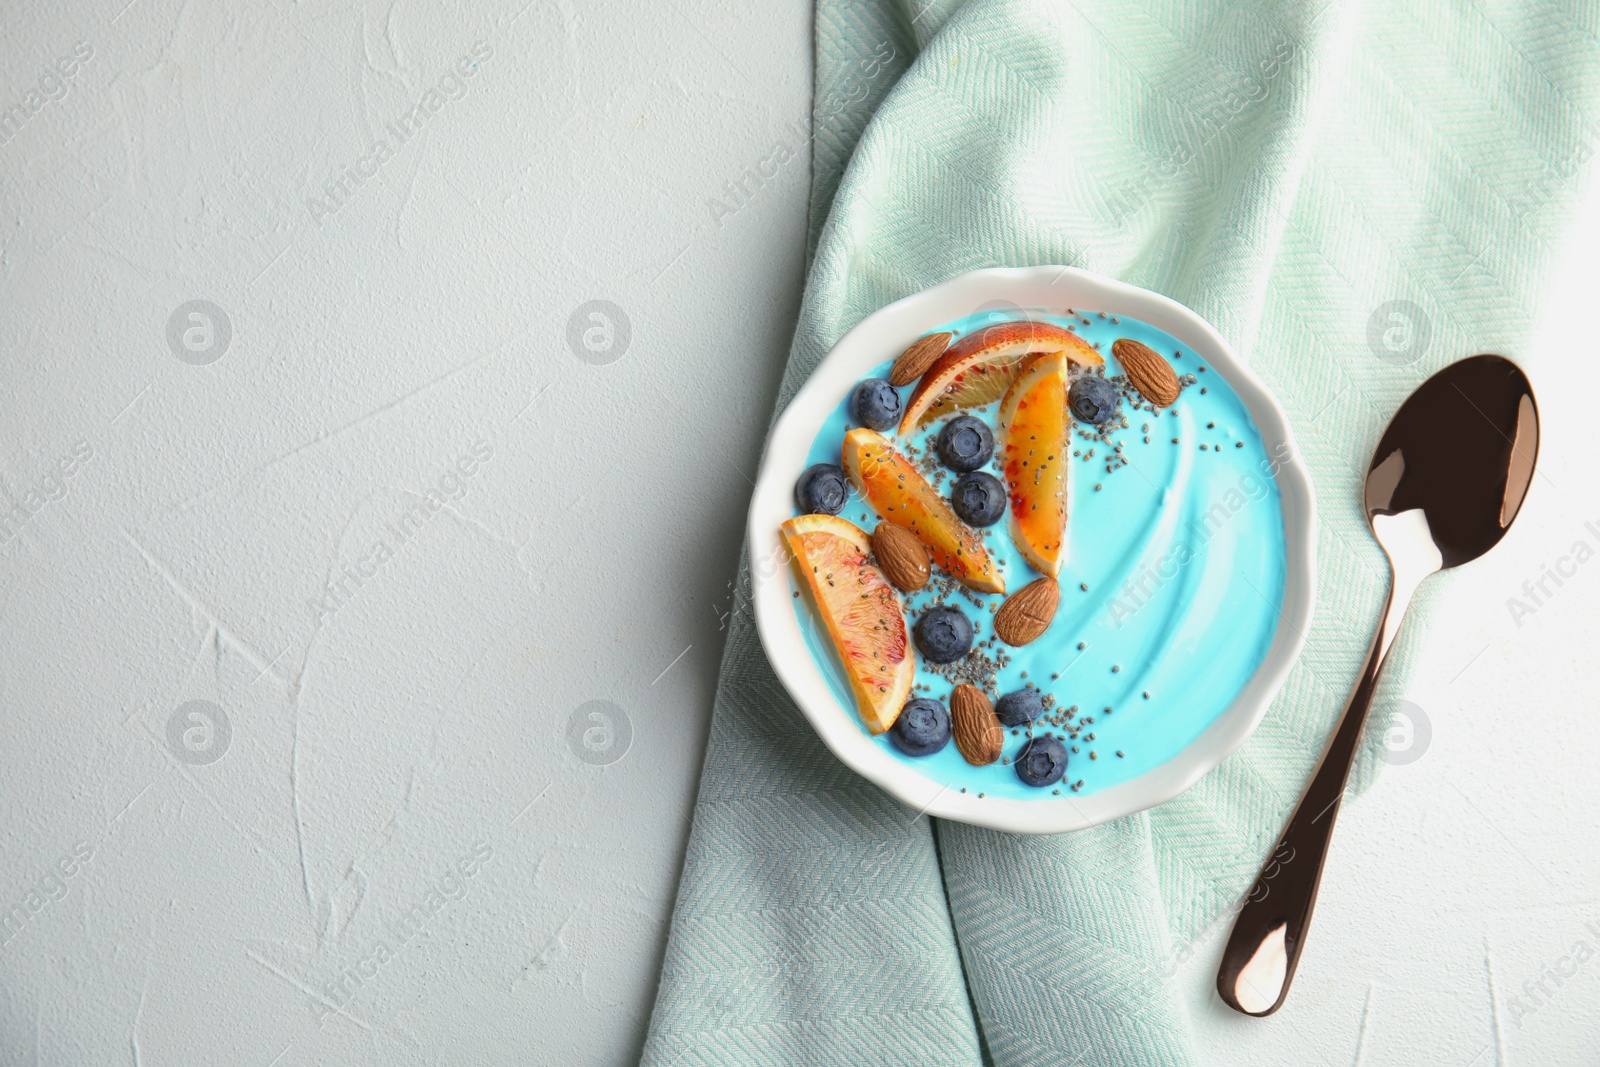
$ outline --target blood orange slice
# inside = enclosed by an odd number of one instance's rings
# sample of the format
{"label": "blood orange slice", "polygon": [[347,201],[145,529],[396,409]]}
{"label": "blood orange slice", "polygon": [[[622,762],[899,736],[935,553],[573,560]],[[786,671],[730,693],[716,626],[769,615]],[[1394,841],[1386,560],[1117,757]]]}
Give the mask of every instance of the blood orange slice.
{"label": "blood orange slice", "polygon": [[1074,332],[1049,322],[1026,320],[1007,321],[984,328],[957,340],[925,373],[911,395],[897,431],[903,435],[943,415],[1000,399],[1021,370],[1022,363],[1029,355],[1041,353],[1064,353],[1069,360],[1083,367],[1104,366],[1104,357]]}
{"label": "blood orange slice", "polygon": [[1063,352],[1028,358],[1003,399],[996,419],[1001,459],[1009,496],[1009,529],[1017,548],[1032,566],[1047,576],[1058,577],[1065,560],[1072,422],[1068,405],[1068,356]]}
{"label": "blood orange slice", "polygon": [[781,524],[780,531],[843,666],[863,721],[872,734],[881,734],[893,724],[909,696],[916,668],[899,597],[877,566],[869,561],[870,539],[866,533],[848,521],[830,515],[812,514],[793,518]]}
{"label": "blood orange slice", "polygon": [[842,465],[860,495],[871,504],[883,520],[909,529],[928,549],[934,563],[964,585],[981,592],[1004,593],[1005,585],[986,549],[981,536],[961,522],[944,498],[927,482],[913,464],[895,450],[887,439],[866,427],[847,432],[842,449]]}

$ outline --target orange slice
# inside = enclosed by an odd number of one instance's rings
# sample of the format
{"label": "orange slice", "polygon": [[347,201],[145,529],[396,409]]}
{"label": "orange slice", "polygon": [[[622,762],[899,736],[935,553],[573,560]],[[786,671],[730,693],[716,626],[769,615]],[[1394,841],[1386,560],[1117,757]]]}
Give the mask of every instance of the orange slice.
{"label": "orange slice", "polygon": [[812,514],[789,519],[779,528],[844,667],[862,719],[872,734],[881,734],[893,724],[909,696],[916,668],[899,597],[877,566],[869,561],[870,539],[866,533],[848,521],[830,515]]}
{"label": "orange slice", "polygon": [[1067,402],[1069,383],[1067,354],[1059,353],[1030,357],[1002,400],[997,419],[998,441],[1009,498],[1009,529],[1016,546],[1029,564],[1047,576],[1058,577],[1065,560],[1072,422]]}
{"label": "orange slice", "polygon": [[985,547],[981,536],[961,522],[944,498],[923,477],[916,467],[894,449],[888,440],[871,429],[859,428],[847,432],[842,449],[842,464],[853,485],[885,521],[907,528],[927,547],[934,563],[967,587],[986,593],[1004,593],[1005,585]]}
{"label": "orange slice", "polygon": [[957,340],[925,373],[911,395],[898,430],[901,436],[943,415],[1000,399],[1015,379],[1027,355],[1040,353],[1064,353],[1069,360],[1085,368],[1104,366],[1104,357],[1074,332],[1048,322],[1023,319],[997,323]]}

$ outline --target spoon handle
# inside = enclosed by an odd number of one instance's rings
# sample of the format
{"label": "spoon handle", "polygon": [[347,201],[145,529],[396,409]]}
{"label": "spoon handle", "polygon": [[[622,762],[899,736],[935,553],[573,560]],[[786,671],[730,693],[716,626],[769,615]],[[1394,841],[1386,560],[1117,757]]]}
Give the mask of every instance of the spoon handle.
{"label": "spoon handle", "polygon": [[1237,1011],[1254,1016],[1270,1015],[1282,1005],[1294,976],[1317,895],[1322,869],[1350,770],[1363,733],[1373,693],[1409,600],[1424,574],[1405,573],[1411,568],[1395,568],[1390,594],[1364,668],[1311,779],[1272,855],[1268,858],[1238,914],[1218,970],[1217,987],[1222,1000]]}

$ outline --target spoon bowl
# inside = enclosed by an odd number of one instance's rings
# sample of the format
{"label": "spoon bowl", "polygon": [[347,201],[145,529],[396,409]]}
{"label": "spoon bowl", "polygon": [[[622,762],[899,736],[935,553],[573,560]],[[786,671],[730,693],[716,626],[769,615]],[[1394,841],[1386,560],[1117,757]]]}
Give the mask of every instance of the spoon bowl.
{"label": "spoon bowl", "polygon": [[1374,453],[1366,481],[1364,499],[1369,524],[1381,517],[1421,510],[1444,567],[1454,567],[1479,557],[1499,542],[1517,514],[1532,478],[1539,437],[1537,409],[1529,382],[1519,367],[1501,356],[1479,355],[1454,363],[1420,385],[1397,411]]}
{"label": "spoon bowl", "polygon": [[1284,1002],[1300,959],[1333,827],[1381,671],[1415,589],[1430,574],[1477,559],[1500,541],[1521,508],[1536,465],[1539,431],[1537,408],[1527,377],[1514,363],[1498,355],[1477,355],[1450,365],[1419,386],[1396,412],[1376,449],[1365,480],[1364,505],[1368,521],[1392,568],[1391,590],[1365,666],[1308,786],[1238,916],[1219,968],[1217,987],[1222,1000],[1237,1011],[1254,1016],[1272,1015]]}

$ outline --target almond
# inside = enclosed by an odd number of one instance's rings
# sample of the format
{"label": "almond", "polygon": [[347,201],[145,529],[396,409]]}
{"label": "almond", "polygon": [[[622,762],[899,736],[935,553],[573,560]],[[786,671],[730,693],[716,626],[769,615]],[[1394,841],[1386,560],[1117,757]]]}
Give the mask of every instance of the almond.
{"label": "almond", "polygon": [[962,683],[955,688],[950,699],[953,737],[960,753],[969,764],[980,766],[991,764],[1000,757],[1005,732],[987,696],[973,685]]}
{"label": "almond", "polygon": [[1121,365],[1131,384],[1152,404],[1162,407],[1168,406],[1177,400],[1181,389],[1174,369],[1166,360],[1150,347],[1132,339],[1122,338],[1115,341],[1112,347],[1113,354]]}
{"label": "almond", "polygon": [[1006,643],[1013,646],[1027,645],[1044,633],[1055,615],[1059,601],[1059,588],[1054,578],[1042,577],[1013,593],[1001,606],[993,620],[994,632]]}
{"label": "almond", "polygon": [[916,536],[903,527],[883,521],[876,527],[871,540],[873,552],[879,567],[895,587],[906,592],[913,592],[925,586],[930,579],[930,558],[927,550]]}
{"label": "almond", "polygon": [[920,378],[940,355],[944,352],[953,336],[951,332],[941,332],[922,337],[911,345],[896,359],[889,376],[890,384],[897,387],[906,385]]}

